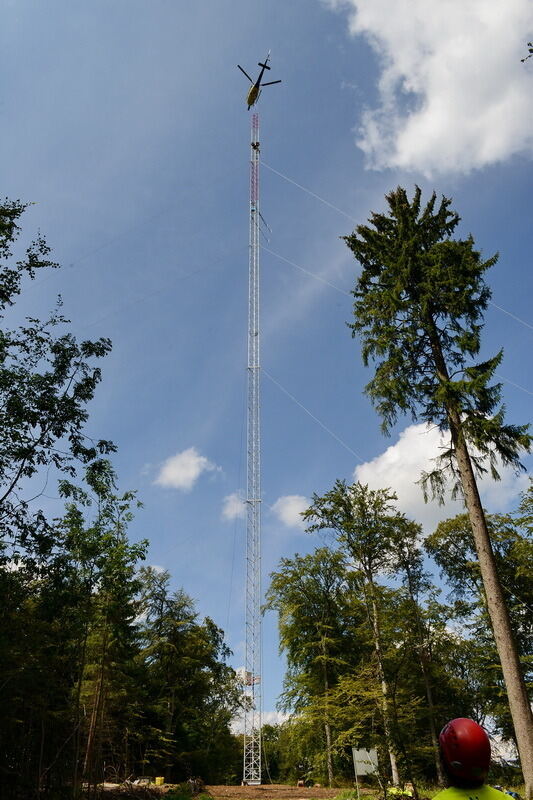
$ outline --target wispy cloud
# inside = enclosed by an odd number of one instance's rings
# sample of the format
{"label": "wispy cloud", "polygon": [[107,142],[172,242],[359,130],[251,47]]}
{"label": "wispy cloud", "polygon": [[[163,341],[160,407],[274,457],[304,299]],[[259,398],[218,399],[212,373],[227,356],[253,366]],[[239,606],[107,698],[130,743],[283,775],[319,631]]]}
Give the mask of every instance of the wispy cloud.
{"label": "wispy cloud", "polygon": [[533,30],[533,17],[530,0],[427,0],[324,0],[331,8],[348,10],[350,33],[364,35],[379,57],[378,105],[363,112],[357,145],[365,152],[369,166],[376,168],[402,168],[425,173],[465,172],[504,160],[515,154],[533,152],[531,69],[519,61]]}
{"label": "wispy cloud", "polygon": [[[420,485],[417,483],[423,471],[428,471],[434,467],[433,461],[447,444],[446,440],[437,428],[420,424],[408,426],[400,435],[398,441],[374,459],[356,467],[354,471],[354,479],[373,488],[390,488],[395,491],[398,497],[397,507],[409,517],[422,524],[426,533],[431,533],[440,521],[464,512],[464,506],[460,499],[453,501],[448,497],[444,505],[439,505],[436,501],[425,503]],[[526,476],[517,476],[511,468],[499,468],[502,481],[496,482],[488,475],[483,477],[478,483],[484,504],[490,512],[504,512],[509,506],[527,486],[528,480]]]}
{"label": "wispy cloud", "polygon": [[164,462],[154,483],[159,486],[181,490],[186,492],[191,490],[202,473],[216,470],[220,468],[198,452],[195,447],[190,447],[170,457]]}
{"label": "wispy cloud", "polygon": [[297,495],[282,496],[271,506],[271,510],[285,526],[305,530],[305,523],[301,515],[310,505],[309,501],[305,496]]}
{"label": "wispy cloud", "polygon": [[222,517],[225,520],[230,521],[235,519],[244,517],[246,511],[243,499],[239,493],[235,492],[223,498]]}

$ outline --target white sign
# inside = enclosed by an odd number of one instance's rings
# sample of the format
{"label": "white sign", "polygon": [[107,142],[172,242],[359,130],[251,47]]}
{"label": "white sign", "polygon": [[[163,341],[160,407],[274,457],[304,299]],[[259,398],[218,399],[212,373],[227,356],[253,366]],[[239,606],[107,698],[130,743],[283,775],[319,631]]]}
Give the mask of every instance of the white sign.
{"label": "white sign", "polygon": [[352,752],[355,772],[357,777],[361,777],[377,773],[378,769],[377,749],[371,749],[369,750],[352,748]]}

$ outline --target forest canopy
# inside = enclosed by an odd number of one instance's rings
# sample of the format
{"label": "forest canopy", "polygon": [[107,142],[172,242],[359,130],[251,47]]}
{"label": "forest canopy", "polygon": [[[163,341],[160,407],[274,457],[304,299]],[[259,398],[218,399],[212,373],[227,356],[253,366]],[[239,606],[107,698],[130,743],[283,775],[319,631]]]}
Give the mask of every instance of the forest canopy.
{"label": "forest canopy", "polygon": [[[17,327],[8,328],[9,315],[27,285],[45,270],[57,268],[44,237],[38,236],[17,261],[13,255],[26,205],[6,200],[0,207],[0,529],[0,741],[0,793],[2,797],[78,797],[81,787],[107,780],[123,780],[148,772],[177,782],[197,773],[214,782],[235,777],[236,741],[228,727],[241,701],[234,671],[226,664],[229,653],[221,629],[210,619],[199,620],[193,600],[181,589],[172,589],[170,574],[144,565],[148,542],[128,540],[128,526],[139,504],[134,491],[122,491],[110,459],[116,445],[105,439],[92,440],[85,432],[91,402],[102,378],[100,363],[112,348],[109,339],[76,341],[62,312],[60,301],[46,320],[30,318]],[[40,506],[44,486],[55,480],[64,511],[51,517]]]}

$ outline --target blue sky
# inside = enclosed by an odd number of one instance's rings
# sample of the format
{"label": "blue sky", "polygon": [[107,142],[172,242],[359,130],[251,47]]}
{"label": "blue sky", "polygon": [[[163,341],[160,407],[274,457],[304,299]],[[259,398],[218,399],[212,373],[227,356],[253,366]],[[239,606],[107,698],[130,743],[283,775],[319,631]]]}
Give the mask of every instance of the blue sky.
{"label": "blue sky", "polygon": [[[313,492],[324,492],[338,477],[394,487],[401,507],[430,529],[438,518],[455,513],[456,506],[425,507],[415,481],[438,442],[405,419],[387,440],[380,435],[379,420],[361,390],[369,378],[347,326],[357,265],[340,238],[384,205],[384,194],[398,185],[451,196],[462,218],[460,235],[472,233],[487,257],[498,250],[501,258],[489,275],[494,305],[487,310],[484,352],[506,349],[501,369],[509,422],[529,422],[533,384],[530,353],[533,343],[531,194],[533,182],[533,62],[519,63],[533,34],[532,0],[330,0],[231,0],[94,0],[90,4],[76,0],[4,0],[1,36],[2,193],[34,203],[24,216],[25,235],[42,229],[63,269],[35,281],[24,294],[16,315],[46,313],[60,291],[75,334],[81,337],[109,336],[115,345],[91,411],[88,433],[113,439],[119,448],[115,461],[122,488],[137,488],[144,506],[131,528],[133,538],[150,538],[149,562],[164,568],[226,632],[236,667],[243,665],[244,525],[231,498],[245,487],[245,373],[247,312],[249,117],[244,100],[248,86],[236,63],[254,75],[257,63],[272,49],[272,77],[284,83],[265,89],[259,104],[262,149],[261,206],[272,233],[262,252],[263,573],[266,579],[281,557],[311,551],[318,540],[302,531],[297,513]],[[276,619],[264,619],[264,711],[274,711],[284,666],[277,652]],[[491,512],[512,507],[524,482],[507,473],[499,486],[484,484],[484,501]],[[43,502],[54,508],[50,486]]]}

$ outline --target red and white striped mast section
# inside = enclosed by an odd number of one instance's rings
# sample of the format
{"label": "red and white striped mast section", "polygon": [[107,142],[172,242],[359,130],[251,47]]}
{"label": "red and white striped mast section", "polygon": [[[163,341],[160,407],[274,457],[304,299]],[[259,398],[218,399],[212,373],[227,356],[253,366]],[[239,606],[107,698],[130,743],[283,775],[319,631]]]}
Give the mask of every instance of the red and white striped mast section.
{"label": "red and white striped mast section", "polygon": [[259,196],[259,168],[260,160],[259,137],[259,115],[253,112],[251,120],[250,168],[249,270],[248,345],[247,475],[246,598],[245,639],[245,690],[243,784],[250,785],[261,784],[261,585],[261,517],[260,380],[259,277],[260,223]]}

